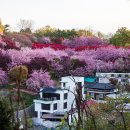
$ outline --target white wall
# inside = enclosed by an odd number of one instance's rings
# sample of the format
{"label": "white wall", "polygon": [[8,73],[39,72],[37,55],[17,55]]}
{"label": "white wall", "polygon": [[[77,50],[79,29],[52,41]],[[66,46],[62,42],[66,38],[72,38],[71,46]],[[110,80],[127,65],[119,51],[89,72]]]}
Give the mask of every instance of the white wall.
{"label": "white wall", "polygon": [[[38,118],[40,118],[42,114],[42,112],[50,113],[57,112],[55,111],[64,112],[68,110],[66,109],[64,109],[64,102],[67,102],[67,100],[64,100],[64,93],[68,93],[68,91],[66,90],[58,90],[54,93],[59,93],[60,95],[60,100],[49,101],[41,100],[43,99],[39,100],[41,99],[37,100],[34,100],[35,106],[35,111],[39,112],[38,113]],[[50,104],[50,110],[42,110],[42,106],[41,105],[43,104]],[[56,102],[57,104],[57,110],[54,110],[53,107]],[[42,92],[40,92],[40,96],[42,99]]]}
{"label": "white wall", "polygon": [[[55,101],[46,101],[38,100],[34,100],[35,107],[35,111],[38,112],[38,118],[40,118],[42,114],[42,112],[48,113],[52,113],[57,111],[58,110],[54,110],[53,107],[54,104],[57,103],[57,108],[58,106],[58,101],[57,100]],[[42,108],[42,104],[50,104],[50,110],[43,110]],[[39,113],[40,113],[40,114],[39,115]]]}
{"label": "white wall", "polygon": [[102,83],[109,83],[109,81],[110,83],[109,78],[99,78],[99,81],[97,82]]}
{"label": "white wall", "polygon": [[68,91],[66,90],[57,90],[56,93],[60,93],[60,100],[58,100],[57,109],[57,111],[62,112],[68,111],[66,110],[68,109],[64,109],[64,102],[67,102],[67,98],[65,101],[64,97],[64,93],[68,93]]}
{"label": "white wall", "polygon": [[[75,97],[73,93],[71,93],[74,92],[75,88],[76,87],[75,82],[81,82],[82,87],[84,84],[84,77],[74,77],[74,79],[70,76],[66,76],[68,77],[62,77],[61,82],[61,88],[62,90],[58,90],[54,93],[59,93],[60,95],[60,100],[49,101],[39,100],[34,100],[35,106],[35,111],[39,112],[38,113],[38,118],[40,118],[42,114],[41,113],[43,112],[52,113],[56,111],[62,112],[69,111],[71,108],[72,103]],[[50,104],[51,108],[50,110],[42,110],[41,104],[43,103],[44,104]],[[57,104],[57,110],[53,110],[53,106],[56,102]],[[66,99],[64,99],[64,93],[68,93],[68,97],[66,101]],[[67,109],[64,109],[64,103],[67,102]],[[83,97],[85,97],[84,92],[84,88],[83,86],[82,91]],[[63,87],[63,83],[66,83],[66,87]],[[40,96],[42,99],[42,92],[40,92]],[[69,90],[64,90],[64,89],[68,89],[70,90],[68,91]],[[71,91],[73,92],[68,92]],[[74,103],[75,105],[75,102]]]}
{"label": "white wall", "polygon": [[110,78],[112,74],[113,75],[115,76],[113,77],[118,77],[118,75],[122,75],[122,77],[125,77],[126,74],[130,77],[130,73],[100,73],[96,73],[96,77],[104,77],[105,76]]}
{"label": "white wall", "polygon": [[[111,78],[114,78],[118,80],[118,82],[121,82],[121,79],[124,79],[128,77],[125,77],[125,75],[128,75],[129,76],[128,79],[128,82],[130,82],[130,78],[130,73],[96,73],[96,77],[97,76],[99,80],[97,81],[100,83],[109,83],[109,79]],[[112,77],[111,76],[111,75],[115,75]],[[121,75],[121,77],[118,76]],[[123,83],[123,82],[122,81],[122,83]]]}
{"label": "white wall", "polygon": [[[62,77],[61,80],[61,85],[62,89],[68,89],[69,88],[68,94],[67,107],[68,112],[70,110],[72,106],[71,106],[73,102],[75,97],[74,94],[73,94],[76,87],[75,81],[76,82],[81,82],[83,87],[84,83],[84,77],[74,77],[68,76],[66,77]],[[82,89],[82,93],[83,97],[85,97],[84,92],[84,86]],[[63,83],[66,83],[66,87],[63,87]],[[74,101],[74,105],[73,108],[75,106],[75,102]],[[70,92],[71,91],[73,92]]]}

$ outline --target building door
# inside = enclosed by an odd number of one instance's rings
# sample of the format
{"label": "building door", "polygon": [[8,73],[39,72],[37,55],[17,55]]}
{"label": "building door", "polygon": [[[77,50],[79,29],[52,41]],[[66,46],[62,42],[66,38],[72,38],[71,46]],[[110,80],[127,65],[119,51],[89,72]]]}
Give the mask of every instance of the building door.
{"label": "building door", "polygon": [[96,98],[95,96],[96,100],[99,100],[99,94],[96,94]]}

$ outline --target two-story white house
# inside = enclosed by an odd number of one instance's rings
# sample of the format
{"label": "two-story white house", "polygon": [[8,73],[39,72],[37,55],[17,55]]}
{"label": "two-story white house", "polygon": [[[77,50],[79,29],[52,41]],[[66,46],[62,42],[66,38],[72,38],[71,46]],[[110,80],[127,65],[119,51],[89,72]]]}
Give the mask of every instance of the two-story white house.
{"label": "two-story white house", "polygon": [[68,91],[66,90],[62,90],[61,88],[57,88],[45,87],[45,88],[40,90],[40,95],[39,99],[34,100],[35,106],[35,110],[37,113],[37,117],[40,118],[44,115],[43,114],[49,113],[53,113],[59,111],[59,112],[63,112],[67,111],[67,107]]}
{"label": "two-story white house", "polygon": [[[74,77],[69,76],[65,77],[62,77],[60,82],[61,84],[61,86],[59,87],[46,87],[40,90],[40,94],[39,99],[36,99],[34,100],[35,110],[37,113],[37,118],[43,118],[45,114],[48,114],[59,113],[63,115],[66,111],[70,111],[73,108],[75,108],[75,101],[74,103],[73,103],[74,99],[75,98],[74,94],[76,86],[84,86],[84,77]],[[84,95],[84,87],[81,87],[82,93],[83,97]],[[74,104],[73,105],[72,107],[72,103]],[[57,114],[53,114],[55,115]],[[51,117],[52,119],[52,116]]]}

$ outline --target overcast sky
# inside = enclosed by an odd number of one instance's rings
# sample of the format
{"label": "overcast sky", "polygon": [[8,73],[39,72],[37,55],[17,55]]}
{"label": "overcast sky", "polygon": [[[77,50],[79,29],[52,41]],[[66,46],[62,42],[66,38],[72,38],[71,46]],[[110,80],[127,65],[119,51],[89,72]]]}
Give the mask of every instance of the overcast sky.
{"label": "overcast sky", "polygon": [[106,33],[114,32],[119,28],[123,26],[124,26],[130,29],[130,0],[0,0],[0,19],[1,17],[3,23],[5,24],[9,24],[10,25],[15,29],[17,24],[20,19],[29,19],[34,21],[35,23],[34,29],[42,27],[46,25],[48,25],[62,29],[83,28],[91,28],[92,30],[99,31]]}

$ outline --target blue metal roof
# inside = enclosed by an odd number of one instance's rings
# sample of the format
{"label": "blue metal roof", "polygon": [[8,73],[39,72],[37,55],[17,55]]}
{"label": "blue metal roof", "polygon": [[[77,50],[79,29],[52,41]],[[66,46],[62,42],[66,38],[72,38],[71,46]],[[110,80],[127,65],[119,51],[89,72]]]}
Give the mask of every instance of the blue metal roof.
{"label": "blue metal roof", "polygon": [[44,88],[42,88],[44,89],[39,92],[48,93],[52,93],[56,91],[57,89],[58,88],[46,87]]}
{"label": "blue metal roof", "polygon": [[92,89],[97,89],[108,90],[115,89],[115,88],[112,84],[106,83],[96,83],[98,82],[91,84],[90,85],[86,85],[85,88]]}
{"label": "blue metal roof", "polygon": [[57,91],[57,90],[64,91],[65,89],[58,88],[54,87],[47,87],[43,88],[40,92],[47,93],[53,93]]}

